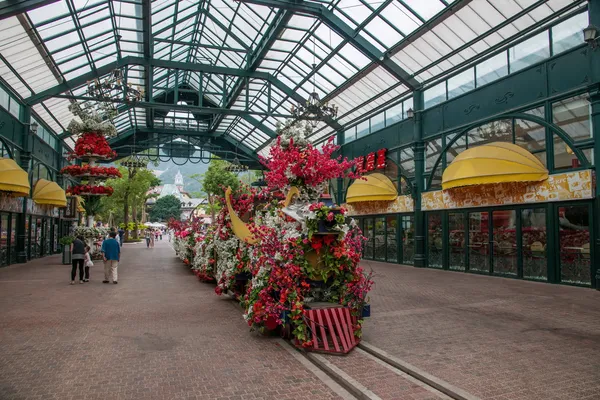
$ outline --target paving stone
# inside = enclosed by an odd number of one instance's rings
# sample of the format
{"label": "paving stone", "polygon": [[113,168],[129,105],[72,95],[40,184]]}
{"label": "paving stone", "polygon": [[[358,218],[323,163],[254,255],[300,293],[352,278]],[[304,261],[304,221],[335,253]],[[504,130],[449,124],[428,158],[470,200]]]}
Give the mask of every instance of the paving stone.
{"label": "paving stone", "polygon": [[292,399],[333,399],[337,397],[331,390],[273,340],[250,333],[242,317],[240,307],[234,301],[215,295],[212,286],[200,283],[175,256],[168,243],[159,241],[153,250],[137,244],[125,244],[119,274],[119,285],[102,284],[103,274],[101,264],[92,267],[90,284],[69,286],[70,267],[61,265],[59,255],[0,269],[0,400],[32,399],[169,399],[276,399],[285,395]]}
{"label": "paving stone", "polygon": [[[391,354],[482,399],[566,399],[599,398],[600,388],[600,292],[592,289],[429,269],[421,269],[408,266],[362,261],[367,270],[373,268],[375,284],[370,296],[372,317],[365,320],[363,339]],[[581,389],[590,391],[579,394]]]}

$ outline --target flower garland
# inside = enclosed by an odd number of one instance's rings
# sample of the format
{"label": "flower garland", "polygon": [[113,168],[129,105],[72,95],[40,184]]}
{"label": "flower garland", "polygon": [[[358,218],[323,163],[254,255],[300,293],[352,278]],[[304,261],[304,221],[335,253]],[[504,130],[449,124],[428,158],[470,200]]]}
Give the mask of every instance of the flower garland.
{"label": "flower garland", "polygon": [[121,172],[117,168],[113,167],[102,167],[86,165],[81,166],[75,165],[70,165],[61,169],[60,173],[64,175],[69,175],[74,177],[83,176],[93,176],[115,178],[121,178],[122,176]]}
{"label": "flower garland", "polygon": [[109,186],[85,185],[77,185],[69,188],[65,191],[69,195],[83,195],[81,196],[90,195],[102,195],[111,196],[115,190]]}

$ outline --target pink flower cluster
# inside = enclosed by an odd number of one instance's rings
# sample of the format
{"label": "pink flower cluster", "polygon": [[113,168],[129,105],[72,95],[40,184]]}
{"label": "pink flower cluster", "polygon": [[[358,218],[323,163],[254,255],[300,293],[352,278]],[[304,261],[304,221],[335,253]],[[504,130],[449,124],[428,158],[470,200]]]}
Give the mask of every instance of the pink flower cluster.
{"label": "pink flower cluster", "polygon": [[353,179],[359,177],[349,170],[356,164],[356,160],[349,160],[340,156],[332,159],[332,155],[340,146],[335,145],[332,138],[324,144],[321,151],[309,143],[304,149],[296,146],[293,141],[285,149],[281,144],[281,136],[270,150],[269,158],[261,157],[261,161],[268,170],[265,174],[266,181],[270,189],[280,189],[288,185],[304,185],[314,187],[331,179],[340,178],[347,176]]}

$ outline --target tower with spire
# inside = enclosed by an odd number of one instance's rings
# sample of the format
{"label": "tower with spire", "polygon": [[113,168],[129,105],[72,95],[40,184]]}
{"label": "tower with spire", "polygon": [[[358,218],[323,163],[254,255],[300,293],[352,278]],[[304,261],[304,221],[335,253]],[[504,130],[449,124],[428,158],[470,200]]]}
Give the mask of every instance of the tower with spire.
{"label": "tower with spire", "polygon": [[175,177],[175,185],[181,193],[182,192],[184,191],[184,186],[183,177],[179,169]]}

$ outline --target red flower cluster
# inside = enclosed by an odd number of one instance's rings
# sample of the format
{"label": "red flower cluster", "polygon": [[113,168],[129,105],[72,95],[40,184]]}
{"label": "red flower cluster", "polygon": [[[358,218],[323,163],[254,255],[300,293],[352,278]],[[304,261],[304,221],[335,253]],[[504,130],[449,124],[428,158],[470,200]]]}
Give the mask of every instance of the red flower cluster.
{"label": "red flower cluster", "polygon": [[85,156],[89,156],[96,155],[102,158],[109,159],[115,158],[118,154],[112,150],[107,141],[101,134],[94,132],[86,132],[76,142],[74,152],[70,156],[71,159],[84,157]]}
{"label": "red flower cluster", "polygon": [[332,158],[332,154],[341,147],[333,144],[333,137],[320,150],[309,144],[304,148],[299,148],[291,141],[290,145],[285,148],[281,146],[281,137],[278,137],[276,144],[270,150],[270,155],[269,159],[261,157],[261,162],[269,170],[264,174],[270,189],[279,189],[288,185],[304,185],[314,187],[331,179],[347,176],[354,180],[357,176],[348,170],[355,165],[356,161],[340,157]]}
{"label": "red flower cluster", "polygon": [[71,165],[65,167],[61,169],[60,173],[65,175],[69,175],[74,177],[81,176],[104,177],[122,177],[121,172],[117,168],[113,167],[102,167],[85,165],[83,166]]}
{"label": "red flower cluster", "polygon": [[114,191],[112,187],[107,186],[85,185],[77,185],[67,189],[66,193],[70,195],[106,195],[111,196]]}

